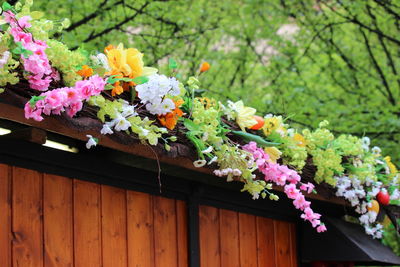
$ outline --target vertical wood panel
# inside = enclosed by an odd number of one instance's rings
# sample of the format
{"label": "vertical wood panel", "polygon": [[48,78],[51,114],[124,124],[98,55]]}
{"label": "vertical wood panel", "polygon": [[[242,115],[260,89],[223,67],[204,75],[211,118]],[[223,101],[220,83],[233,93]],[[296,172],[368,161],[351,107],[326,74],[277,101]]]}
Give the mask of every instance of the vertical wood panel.
{"label": "vertical wood panel", "polygon": [[101,186],[102,228],[102,244],[103,266],[106,267],[127,267],[127,256],[126,211],[126,191],[121,189],[103,185]]}
{"label": "vertical wood panel", "polygon": [[205,206],[200,206],[199,210],[200,246],[200,259],[202,267],[215,267],[221,266],[220,244],[219,221],[218,209],[213,207]]}
{"label": "vertical wood panel", "polygon": [[44,258],[46,267],[69,267],[73,266],[73,237],[72,204],[72,180],[58,176],[45,174],[43,180],[43,202],[44,224],[44,241],[45,247]]}
{"label": "vertical wood panel", "polygon": [[177,237],[178,243],[177,241],[178,259],[178,266],[181,267],[187,267],[188,265],[188,221],[187,206],[185,202],[180,200],[176,200],[177,222]]}
{"label": "vertical wood panel", "polygon": [[176,244],[177,244],[177,233],[176,229],[177,225],[175,204],[175,200],[156,196],[154,198],[154,233],[155,261],[155,266],[160,267],[164,266],[169,267],[178,266],[178,256]]}
{"label": "vertical wood panel", "polygon": [[290,253],[291,255],[291,266],[296,267],[298,266],[297,249],[297,240],[296,225],[292,223],[289,225],[290,231],[291,249]]}
{"label": "vertical wood panel", "polygon": [[275,240],[276,250],[276,260],[277,266],[282,267],[291,267],[291,256],[290,254],[291,250],[290,245],[291,247],[290,236],[290,224],[286,222],[280,221],[274,221]]}
{"label": "vertical wood panel", "polygon": [[258,267],[257,258],[257,240],[256,219],[254,215],[245,214],[243,213],[239,213],[239,226],[240,248],[240,258],[241,266],[252,267]]}
{"label": "vertical wood panel", "polygon": [[4,164],[0,164],[0,224],[0,257],[1,261],[4,266],[11,266],[11,240],[10,236],[11,228],[11,190],[10,192],[11,181],[10,177],[11,173],[10,167]]}
{"label": "vertical wood panel", "polygon": [[153,224],[153,212],[152,197],[148,194],[131,191],[127,191],[127,198],[128,236],[128,259],[129,267],[154,267],[154,247]]}
{"label": "vertical wood panel", "polygon": [[13,211],[12,226],[14,234],[13,247],[13,266],[35,267],[39,267],[43,266],[43,238],[42,229],[43,225],[42,216],[42,175],[35,171],[14,167],[13,168],[13,203],[12,201]]}
{"label": "vertical wood panel", "polygon": [[261,267],[276,267],[275,256],[275,245],[274,228],[274,224],[272,219],[265,218],[261,217],[256,217],[257,229],[257,242],[258,264]]}
{"label": "vertical wood panel", "polygon": [[239,234],[238,213],[233,211],[226,210],[220,209],[219,211],[219,215],[221,246],[221,266],[225,266],[238,267],[240,266],[239,239]]}
{"label": "vertical wood panel", "polygon": [[74,245],[75,267],[98,267],[102,265],[101,248],[101,236],[100,213],[100,194],[99,185],[82,181],[74,180]]}

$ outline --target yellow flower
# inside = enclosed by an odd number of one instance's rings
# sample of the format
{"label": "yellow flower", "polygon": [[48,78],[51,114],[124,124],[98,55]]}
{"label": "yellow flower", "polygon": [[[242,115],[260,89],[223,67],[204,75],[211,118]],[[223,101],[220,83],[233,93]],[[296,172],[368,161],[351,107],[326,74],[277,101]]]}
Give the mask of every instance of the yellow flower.
{"label": "yellow flower", "polygon": [[395,165],[391,162],[391,158],[390,156],[386,156],[384,159],[386,162],[389,168],[391,174],[395,174],[393,175],[397,174],[398,171]]}
{"label": "yellow flower", "polygon": [[244,131],[247,126],[248,128],[256,124],[257,122],[254,118],[255,112],[256,114],[256,109],[249,107],[245,107],[242,100],[239,101],[235,103],[234,104],[235,110],[237,114],[236,119],[237,124],[238,124],[242,131]]}
{"label": "yellow flower", "polygon": [[273,163],[276,163],[277,161],[280,157],[282,153],[280,150],[275,147],[267,147],[265,148],[264,149],[265,153],[267,153],[269,155],[270,159]]}
{"label": "yellow flower", "polygon": [[293,138],[296,142],[296,145],[301,147],[305,147],[306,145],[306,141],[304,137],[300,134],[299,133],[295,133],[293,136]]}
{"label": "yellow flower", "polygon": [[265,122],[263,128],[262,128],[265,135],[266,136],[270,135],[273,131],[277,130],[281,125],[281,119],[278,117],[272,116],[274,117],[267,117],[265,118]]}
{"label": "yellow flower", "polygon": [[132,48],[124,49],[123,44],[120,44],[116,47],[108,47],[105,51],[107,55],[109,65],[112,71],[121,73],[125,76],[133,79],[140,76],[147,76],[153,74],[157,72],[157,70],[153,68],[144,67],[143,58],[143,54],[136,49]]}

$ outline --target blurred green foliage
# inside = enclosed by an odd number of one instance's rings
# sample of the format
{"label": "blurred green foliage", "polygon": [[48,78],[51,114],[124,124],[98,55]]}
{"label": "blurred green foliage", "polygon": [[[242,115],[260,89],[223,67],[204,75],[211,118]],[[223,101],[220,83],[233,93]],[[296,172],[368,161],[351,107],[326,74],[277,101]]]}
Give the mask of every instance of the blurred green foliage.
{"label": "blurred green foliage", "polygon": [[[300,126],[317,127],[319,122],[325,119],[329,120],[333,133],[349,133],[360,136],[366,135],[387,154],[391,155],[394,162],[399,162],[398,144],[400,139],[400,33],[400,2],[392,0],[268,0],[225,0],[221,1],[193,0],[166,0],[162,1],[138,0],[35,0],[34,9],[45,11],[50,19],[70,18],[71,24],[63,34],[56,37],[74,49],[81,47],[87,50],[101,50],[107,45],[121,42],[130,47],[135,47],[144,52],[146,66],[158,65],[162,71],[167,69],[169,58],[174,58],[179,63],[179,71],[184,77],[195,73],[202,61],[209,61],[212,67],[202,78],[202,84],[205,94],[223,100],[227,98],[234,100],[243,99],[247,105],[257,108],[260,114],[271,113],[290,116],[290,120]],[[385,238],[399,254],[398,236],[393,234]]]}

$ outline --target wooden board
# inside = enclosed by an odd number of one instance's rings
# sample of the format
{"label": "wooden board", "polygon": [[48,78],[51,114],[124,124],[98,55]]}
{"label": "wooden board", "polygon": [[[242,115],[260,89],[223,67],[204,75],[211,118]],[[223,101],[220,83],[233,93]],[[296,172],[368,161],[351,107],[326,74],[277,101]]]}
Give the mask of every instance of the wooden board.
{"label": "wooden board", "polygon": [[176,200],[176,205],[177,227],[177,238],[178,260],[178,266],[181,267],[187,267],[188,265],[188,219],[187,206],[186,202],[180,200]]}
{"label": "wooden board", "polygon": [[154,246],[153,223],[153,210],[152,197],[148,194],[138,192],[128,191],[127,194],[127,218],[128,223],[127,227],[128,231],[127,235],[128,243],[128,259],[129,267],[134,267],[138,266],[145,267],[154,267]]}
{"label": "wooden board", "polygon": [[290,227],[290,224],[286,222],[280,221],[274,221],[275,242],[276,262],[278,267],[290,267],[294,265],[292,265],[291,250]]}
{"label": "wooden board", "polygon": [[13,257],[13,266],[36,267],[43,266],[43,253],[42,212],[42,175],[35,171],[14,167],[13,168],[13,179],[12,183],[13,197],[12,203],[13,211],[12,221],[13,241],[13,247],[12,251]]}
{"label": "wooden board", "polygon": [[0,257],[1,261],[4,266],[11,266],[12,259],[11,256],[11,194],[11,169],[8,165],[0,164],[0,215]]}
{"label": "wooden board", "polygon": [[164,266],[167,267],[178,266],[177,229],[176,213],[175,204],[175,200],[156,196],[152,198],[154,198],[154,234],[155,262],[155,266],[160,267]]}
{"label": "wooden board", "polygon": [[258,265],[264,267],[276,267],[275,254],[275,248],[274,225],[274,221],[271,219],[260,217],[256,217],[257,231],[257,245]]}
{"label": "wooden board", "polygon": [[257,250],[257,237],[256,216],[243,213],[239,213],[239,227],[240,249],[240,260],[241,266],[252,267],[258,267]]}
{"label": "wooden board", "polygon": [[217,208],[206,206],[200,206],[199,211],[199,219],[200,251],[200,262],[202,267],[217,267],[221,266],[220,238],[219,227],[219,213]]}
{"label": "wooden board", "polygon": [[128,263],[127,260],[127,234],[126,199],[126,192],[125,190],[103,185],[101,187],[102,226],[102,245],[103,267],[126,267]]}
{"label": "wooden board", "polygon": [[219,222],[221,249],[221,266],[226,266],[239,267],[240,265],[239,237],[239,229],[238,212],[220,209],[219,212]]}
{"label": "wooden board", "polygon": [[72,200],[73,196],[72,191],[72,180],[58,176],[45,174],[43,181],[43,190],[44,222],[44,259],[46,267],[68,267],[73,266],[73,214]]}
{"label": "wooden board", "polygon": [[97,267],[102,266],[101,241],[102,235],[101,235],[100,212],[100,186],[96,184],[75,180],[74,181],[74,245],[75,267]]}

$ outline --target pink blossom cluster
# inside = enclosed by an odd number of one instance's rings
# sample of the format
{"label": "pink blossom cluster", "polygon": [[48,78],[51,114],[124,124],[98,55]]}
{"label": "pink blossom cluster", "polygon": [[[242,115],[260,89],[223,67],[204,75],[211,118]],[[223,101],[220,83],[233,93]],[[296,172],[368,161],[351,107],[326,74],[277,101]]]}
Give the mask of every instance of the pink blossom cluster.
{"label": "pink blossom cluster", "polygon": [[82,109],[83,101],[87,101],[92,96],[99,95],[104,89],[106,82],[105,80],[97,75],[94,75],[87,80],[77,81],[74,87],[67,87],[51,90],[41,94],[40,96],[44,98],[37,101],[34,104],[27,102],[24,109],[26,119],[32,118],[37,121],[43,120],[42,114],[48,115],[53,114],[60,115],[60,113],[64,111],[72,118],[76,113]]}
{"label": "pink blossom cluster", "polygon": [[241,147],[246,151],[251,152],[259,170],[263,174],[266,181],[271,181],[280,186],[284,186],[284,191],[288,198],[292,199],[295,207],[303,212],[301,218],[310,222],[315,229],[316,227],[318,232],[323,232],[327,230],[324,224],[320,220],[321,215],[314,212],[310,207],[311,203],[306,200],[301,190],[310,193],[314,190],[314,185],[310,183],[305,184],[300,182],[301,178],[300,175],[294,170],[290,169],[285,165],[281,165],[277,163],[273,163],[270,159],[269,155],[261,148],[259,148],[255,142],[250,142],[250,143]]}
{"label": "pink blossom cluster", "polygon": [[44,41],[38,40],[34,40],[32,34],[24,30],[32,26],[29,22],[32,18],[29,16],[25,16],[17,20],[15,16],[11,11],[8,11],[3,14],[5,19],[10,25],[10,33],[13,37],[15,42],[20,42],[23,48],[32,52],[32,54],[27,57],[21,54],[21,59],[23,62],[24,69],[30,74],[27,77],[31,88],[36,90],[43,91],[47,90],[52,80],[56,81],[60,79],[58,73],[50,64],[47,56],[45,50],[48,46]]}

